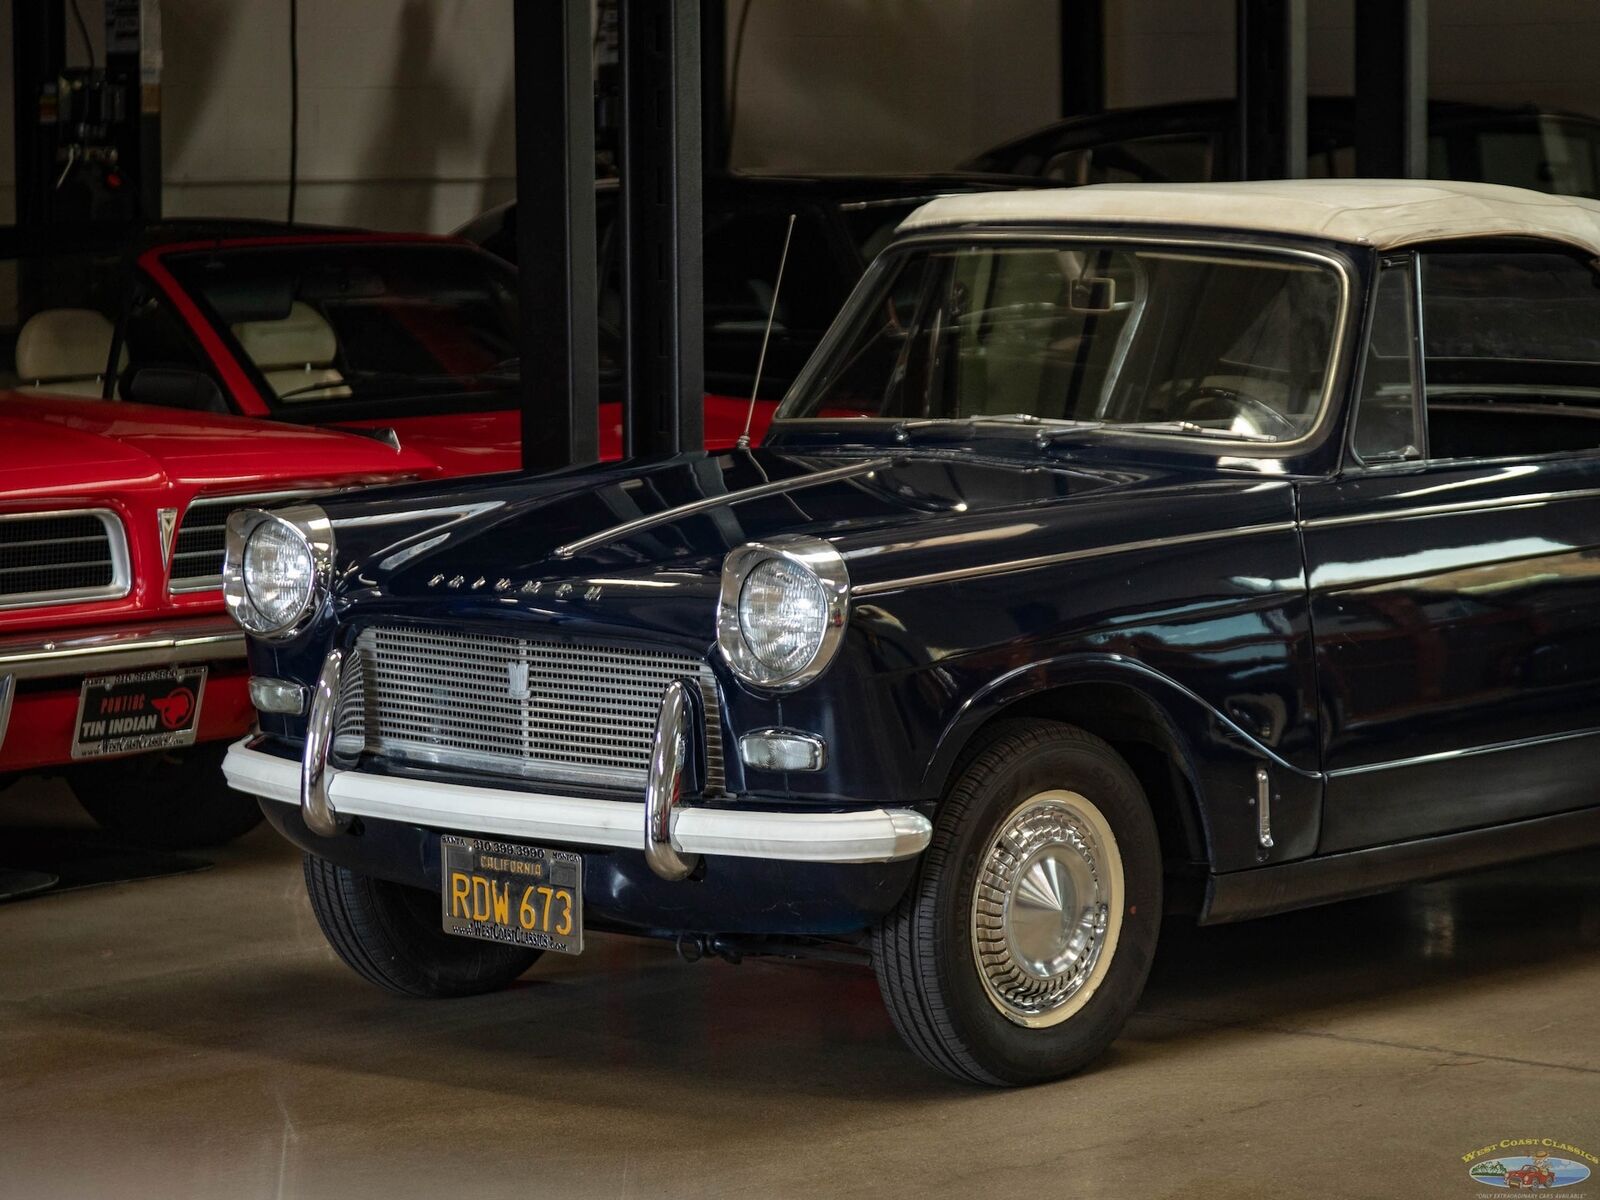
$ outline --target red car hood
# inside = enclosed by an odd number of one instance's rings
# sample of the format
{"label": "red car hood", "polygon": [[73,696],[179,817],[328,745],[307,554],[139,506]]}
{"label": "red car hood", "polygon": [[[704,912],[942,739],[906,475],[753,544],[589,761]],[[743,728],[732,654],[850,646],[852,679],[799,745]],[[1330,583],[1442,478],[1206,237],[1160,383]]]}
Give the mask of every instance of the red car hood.
{"label": "red car hood", "polygon": [[[339,428],[358,429],[393,428],[403,447],[425,454],[448,476],[462,476],[521,470],[521,412],[515,408],[495,411],[341,422]],[[761,400],[752,409],[749,400],[710,394],[705,397],[704,444],[709,451],[728,449],[736,443],[749,417],[752,441],[759,442],[770,423],[777,404]],[[621,403],[605,402],[599,405],[599,453],[602,461],[618,460],[622,455],[623,417]]]}
{"label": "red car hood", "polygon": [[0,498],[17,499],[39,494],[78,495],[171,483],[209,489],[293,480],[369,478],[437,474],[437,469],[426,454],[403,447],[399,453],[378,440],[275,422],[98,400],[0,392]]}

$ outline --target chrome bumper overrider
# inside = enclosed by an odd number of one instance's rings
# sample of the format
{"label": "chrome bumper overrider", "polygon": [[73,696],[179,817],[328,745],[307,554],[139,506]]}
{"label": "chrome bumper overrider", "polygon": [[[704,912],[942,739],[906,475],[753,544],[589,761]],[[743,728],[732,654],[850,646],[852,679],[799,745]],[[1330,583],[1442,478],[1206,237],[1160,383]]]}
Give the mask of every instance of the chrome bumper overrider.
{"label": "chrome bumper overrider", "polygon": [[[337,816],[392,820],[449,830],[566,844],[644,849],[646,808],[642,803],[533,793],[345,771],[327,773],[326,796]],[[669,846],[680,855],[724,855],[794,861],[845,863],[887,862],[917,855],[928,845],[932,827],[922,814],[905,808],[828,813],[796,813],[678,806],[670,810]],[[252,748],[248,738],[232,745],[223,766],[230,786],[278,803],[301,804],[301,763]]]}
{"label": "chrome bumper overrider", "polygon": [[231,787],[274,801],[299,805],[308,830],[333,836],[351,816],[386,819],[456,831],[580,845],[641,849],[653,871],[669,881],[687,878],[701,854],[831,863],[883,863],[915,856],[928,846],[932,830],[927,818],[913,809],[879,809],[818,813],[683,806],[681,780],[692,718],[689,685],[674,681],[665,690],[655,733],[644,803],[538,793],[338,770],[328,761],[342,672],[342,656],[335,650],[328,655],[312,699],[302,760],[298,762],[255,749],[249,737],[231,746],[223,767]]}

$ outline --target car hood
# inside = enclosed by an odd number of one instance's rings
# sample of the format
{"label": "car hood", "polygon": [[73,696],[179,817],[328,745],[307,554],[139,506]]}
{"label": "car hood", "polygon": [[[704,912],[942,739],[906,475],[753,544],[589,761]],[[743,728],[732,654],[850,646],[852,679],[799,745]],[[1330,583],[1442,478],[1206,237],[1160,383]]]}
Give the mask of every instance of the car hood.
{"label": "car hood", "polygon": [[1152,468],[1039,464],[914,451],[879,455],[799,455],[758,449],[570,470],[551,476],[470,481],[447,492],[434,484],[330,503],[338,544],[342,603],[413,606],[422,601],[448,601],[455,612],[480,604],[501,614],[522,605],[548,615],[553,604],[604,605],[620,594],[650,601],[632,609],[650,622],[666,617],[672,599],[715,595],[724,554],[743,543],[797,534],[829,539],[846,558],[853,584],[886,586],[958,568],[1001,564],[1152,537],[1284,520],[1292,515],[1292,490],[1286,482],[1181,474]]}
{"label": "car hood", "polygon": [[92,399],[62,398],[13,393],[0,395],[0,436],[7,449],[0,471],[0,493],[10,498],[32,495],[102,493],[177,484],[202,489],[295,481],[373,479],[436,473],[430,460],[414,451],[397,451],[378,441],[353,435],[243,418]]}

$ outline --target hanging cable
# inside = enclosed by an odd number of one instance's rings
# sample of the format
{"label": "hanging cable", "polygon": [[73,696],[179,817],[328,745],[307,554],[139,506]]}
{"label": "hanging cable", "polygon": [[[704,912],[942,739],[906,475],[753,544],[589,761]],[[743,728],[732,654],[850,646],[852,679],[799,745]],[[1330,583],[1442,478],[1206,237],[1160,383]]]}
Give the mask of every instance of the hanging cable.
{"label": "hanging cable", "polygon": [[290,107],[289,152],[286,223],[292,225],[295,221],[298,173],[299,81],[298,45],[298,0],[289,0],[288,10],[289,30],[288,46],[289,50]]}
{"label": "hanging cable", "polygon": [[96,56],[87,26],[81,10],[79,0],[71,0],[70,6],[78,29],[82,39],[90,70],[96,69]]}
{"label": "hanging cable", "polygon": [[727,153],[731,156],[737,121],[743,48],[748,19],[756,0],[745,0],[735,32],[729,75],[727,103],[726,144]]}

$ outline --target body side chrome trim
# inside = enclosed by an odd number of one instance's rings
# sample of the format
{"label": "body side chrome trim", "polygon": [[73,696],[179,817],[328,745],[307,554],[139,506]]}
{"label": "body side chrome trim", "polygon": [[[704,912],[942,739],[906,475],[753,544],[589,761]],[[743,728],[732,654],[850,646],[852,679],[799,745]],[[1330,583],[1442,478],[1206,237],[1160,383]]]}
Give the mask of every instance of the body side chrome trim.
{"label": "body side chrome trim", "polygon": [[[393,820],[438,828],[566,844],[642,850],[644,806],[637,800],[619,801],[459,786],[430,781],[341,771],[328,784],[331,799],[341,815]],[[929,819],[913,809],[875,809],[840,812],[780,812],[749,809],[678,807],[671,822],[670,845],[680,853],[833,863],[879,863],[911,858],[925,849],[933,834]],[[299,805],[300,763],[252,748],[248,737],[231,746],[223,768],[231,786],[270,801]]]}
{"label": "body side chrome trim", "polygon": [[1390,520],[1400,520],[1488,510],[1534,507],[1556,502],[1600,498],[1600,487],[1572,491],[1533,493],[1497,498],[1490,498],[1348,515],[1312,518],[1301,523],[1304,529],[1317,529],[1366,524]]}
{"label": "body side chrome trim", "polygon": [[242,660],[245,654],[245,635],[229,617],[210,617],[203,619],[137,626],[41,639],[36,636],[0,639],[0,674],[23,679],[46,678],[112,669],[124,670],[182,662]]}
{"label": "body side chrome trim", "polygon": [[1212,530],[1190,534],[1174,535],[1096,547],[1091,547],[999,563],[970,567],[857,585],[853,590],[856,597],[875,595],[923,585],[960,581],[1031,570],[1099,557],[1242,537],[1296,531],[1298,527],[1294,521],[1282,521],[1234,529]]}
{"label": "body side chrome trim", "polygon": [[1543,745],[1572,741],[1600,736],[1600,728],[1588,728],[1580,730],[1570,731],[1459,749],[1443,751],[1400,759],[1335,769],[1326,772],[1329,779],[1401,769],[1464,758],[1537,747]]}
{"label": "body side chrome trim", "polygon": [[557,559],[570,558],[586,550],[624,538],[640,531],[706,510],[816,486],[874,472],[892,464],[892,458],[878,458],[754,486],[720,496],[703,498],[614,526],[593,535],[559,546],[552,554]]}

